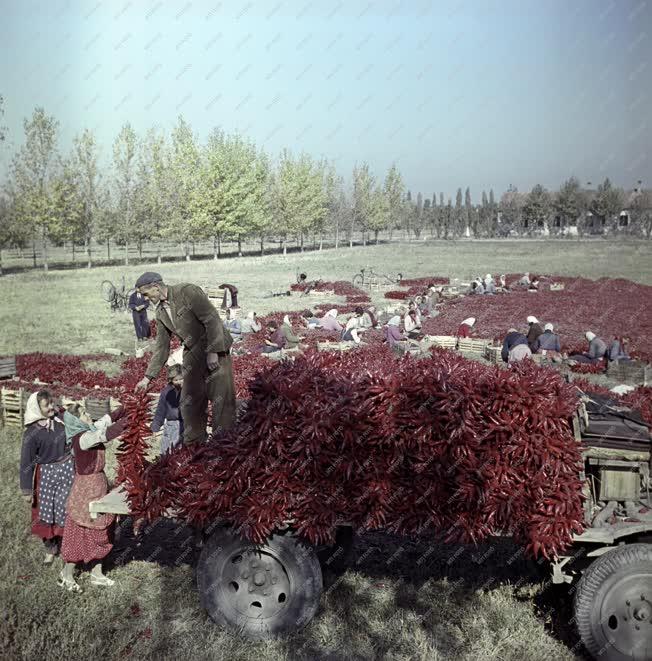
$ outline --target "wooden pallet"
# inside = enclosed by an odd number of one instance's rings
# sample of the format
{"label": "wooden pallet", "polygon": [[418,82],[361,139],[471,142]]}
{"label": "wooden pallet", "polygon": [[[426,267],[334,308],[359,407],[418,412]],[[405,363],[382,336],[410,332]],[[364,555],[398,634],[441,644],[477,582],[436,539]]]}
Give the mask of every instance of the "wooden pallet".
{"label": "wooden pallet", "polygon": [[17,372],[16,364],[16,360],[15,356],[10,356],[12,357],[0,358],[0,379],[9,378],[16,376]]}
{"label": "wooden pallet", "polygon": [[[239,319],[243,319],[241,308],[229,308],[233,314],[233,318]],[[223,321],[226,321],[227,317],[227,310],[220,307],[216,304],[218,314]],[[221,306],[221,300],[219,304]]]}
{"label": "wooden pallet", "polygon": [[2,422],[5,427],[23,427],[23,417],[25,406],[25,393],[23,389],[15,390],[2,387],[0,391],[0,403],[2,410]]}
{"label": "wooden pallet", "polygon": [[209,298],[215,299],[219,299],[221,304],[224,295],[225,289],[217,287],[211,286],[204,286],[203,289],[206,294]]}

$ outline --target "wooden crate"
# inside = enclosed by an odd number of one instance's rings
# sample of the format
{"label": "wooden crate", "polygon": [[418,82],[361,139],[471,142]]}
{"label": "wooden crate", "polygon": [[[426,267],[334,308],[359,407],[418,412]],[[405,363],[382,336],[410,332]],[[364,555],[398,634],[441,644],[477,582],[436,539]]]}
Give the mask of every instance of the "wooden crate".
{"label": "wooden crate", "polygon": [[334,295],[335,294],[334,290],[314,290],[314,289],[309,292],[308,296],[319,297],[329,297]]}
{"label": "wooden crate", "polygon": [[563,291],[565,288],[565,284],[561,283],[554,283],[550,285],[550,291]]}
{"label": "wooden crate", "polygon": [[12,357],[0,358],[0,378],[10,378],[14,377],[17,373],[16,364],[16,360],[15,356],[10,356]]}
{"label": "wooden crate", "polygon": [[355,342],[349,341],[330,342],[326,341],[327,342],[318,342],[317,347],[319,351],[346,351],[352,349],[356,344]]}
{"label": "wooden crate", "polygon": [[220,299],[220,305],[222,300],[223,300],[225,289],[217,287],[211,286],[204,286],[203,289],[208,297],[212,299]]}
{"label": "wooden crate", "polygon": [[626,384],[635,385],[648,385],[651,380],[652,369],[650,365],[642,361],[632,360],[631,361],[613,362],[608,363],[607,372],[608,377],[619,381]]}
{"label": "wooden crate", "polygon": [[[233,318],[239,319],[243,319],[241,308],[229,308],[232,312]],[[218,314],[223,321],[227,321],[227,310],[222,308],[218,307]]]}
{"label": "wooden crate", "polygon": [[427,335],[423,338],[425,344],[430,344],[439,347],[449,349],[455,349],[457,345],[457,338],[453,336],[443,336]]}
{"label": "wooden crate", "polygon": [[9,389],[3,387],[0,391],[0,402],[2,410],[2,420],[4,426],[18,427],[22,427],[23,423],[24,405],[25,400],[24,395],[26,394],[22,388],[18,390]]}
{"label": "wooden crate", "polygon": [[486,348],[490,344],[489,340],[484,339],[466,338],[460,338],[458,342],[457,349],[459,352],[464,353],[476,354],[484,357]]}
{"label": "wooden crate", "polygon": [[499,364],[503,361],[501,355],[502,347],[500,346],[495,346],[487,345],[485,348],[485,358],[494,364]]}

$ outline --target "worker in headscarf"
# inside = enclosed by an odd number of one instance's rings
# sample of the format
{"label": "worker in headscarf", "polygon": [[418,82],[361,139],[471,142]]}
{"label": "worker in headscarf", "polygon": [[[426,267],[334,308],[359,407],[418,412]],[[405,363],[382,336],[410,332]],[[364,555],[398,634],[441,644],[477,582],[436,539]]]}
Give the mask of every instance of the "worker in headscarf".
{"label": "worker in headscarf", "polygon": [[531,348],[534,353],[539,353],[543,351],[561,353],[560,338],[554,331],[554,327],[552,323],[546,323],[544,326],[544,331],[534,342]]}
{"label": "worker in headscarf", "polygon": [[312,311],[307,309],[302,312],[301,317],[302,322],[305,328],[310,329],[314,329],[320,327],[320,319],[316,317]]}
{"label": "worker in headscarf", "polygon": [[404,318],[404,327],[407,337],[411,339],[416,339],[420,337],[422,328],[420,316],[418,314],[416,308],[412,307],[408,311]]}
{"label": "worker in headscarf", "polygon": [[497,292],[499,292],[503,293],[508,291],[506,281],[506,275],[502,273],[499,277],[499,284],[497,287]]}
{"label": "worker in headscarf", "polygon": [[399,343],[403,343],[407,340],[406,336],[400,331],[400,324],[401,318],[397,314],[388,321],[387,325],[383,327],[385,338],[390,348],[395,349]]}
{"label": "worker in headscarf", "polygon": [[467,338],[472,337],[475,333],[474,327],[476,322],[476,317],[470,317],[461,322],[460,326],[458,327],[457,334],[457,338]]}
{"label": "worker in headscarf", "polygon": [[531,356],[532,353],[528,345],[527,337],[515,328],[510,328],[504,340],[501,352],[501,357],[504,362],[509,363],[517,362]]}
{"label": "worker in headscarf", "polygon": [[323,316],[320,321],[321,328],[325,330],[334,331],[341,333],[343,329],[341,325],[337,320],[338,313],[337,309],[329,309]]}
{"label": "worker in headscarf", "polygon": [[286,349],[292,349],[298,347],[301,340],[299,336],[295,335],[292,326],[291,321],[288,315],[284,315],[283,322],[279,329],[285,338],[286,342]]}
{"label": "worker in headscarf", "polygon": [[490,294],[492,295],[496,293],[496,287],[495,282],[491,274],[487,274],[483,282],[485,294]]}
{"label": "worker in headscarf", "polygon": [[518,287],[526,289],[529,288],[529,287],[531,283],[530,278],[530,273],[526,272],[519,280],[517,284]]}
{"label": "worker in headscarf", "polygon": [[360,320],[360,326],[365,329],[377,328],[376,327],[378,324],[376,317],[376,306],[371,306],[365,310]]}
{"label": "worker in headscarf", "polygon": [[240,320],[237,318],[236,313],[234,308],[228,308],[227,313],[226,326],[230,333],[232,337],[234,342],[239,342],[242,338],[242,328]]}
{"label": "worker in headscarf", "polygon": [[535,351],[534,347],[535,343],[539,336],[543,334],[544,330],[538,320],[535,316],[531,315],[527,317],[527,321],[529,329],[527,336],[528,344],[531,350]]}
{"label": "worker in headscarf", "polygon": [[241,322],[241,331],[243,334],[259,332],[263,327],[257,319],[256,311],[250,311],[245,319]]}
{"label": "worker in headscarf", "polygon": [[607,352],[607,346],[605,342],[591,331],[587,331],[585,334],[586,339],[589,343],[588,351],[581,354],[574,354],[568,357],[571,360],[581,363],[592,364],[596,364],[603,360]]}

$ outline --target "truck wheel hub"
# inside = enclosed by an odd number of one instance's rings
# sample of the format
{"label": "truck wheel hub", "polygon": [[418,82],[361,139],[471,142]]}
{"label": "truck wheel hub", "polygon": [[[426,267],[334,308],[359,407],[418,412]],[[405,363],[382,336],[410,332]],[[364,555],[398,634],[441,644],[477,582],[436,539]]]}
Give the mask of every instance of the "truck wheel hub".
{"label": "truck wheel hub", "polygon": [[231,606],[239,613],[249,618],[262,619],[275,617],[290,602],[291,590],[290,579],[281,559],[272,552],[265,550],[237,552],[225,565],[223,575],[223,589],[228,593]]}

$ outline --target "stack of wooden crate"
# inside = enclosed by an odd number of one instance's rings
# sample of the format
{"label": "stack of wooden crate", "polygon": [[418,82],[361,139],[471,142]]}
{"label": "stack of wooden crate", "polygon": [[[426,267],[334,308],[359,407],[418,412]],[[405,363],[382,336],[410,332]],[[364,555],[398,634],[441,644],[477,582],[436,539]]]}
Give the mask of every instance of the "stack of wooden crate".
{"label": "stack of wooden crate", "polygon": [[502,347],[500,346],[495,346],[487,345],[485,349],[485,358],[490,362],[494,364],[499,364],[503,361],[501,355]]}
{"label": "stack of wooden crate", "polygon": [[23,423],[23,417],[25,408],[26,394],[22,388],[17,390],[2,387],[0,391],[0,402],[2,410],[2,418],[3,426],[8,427],[22,427]]}

